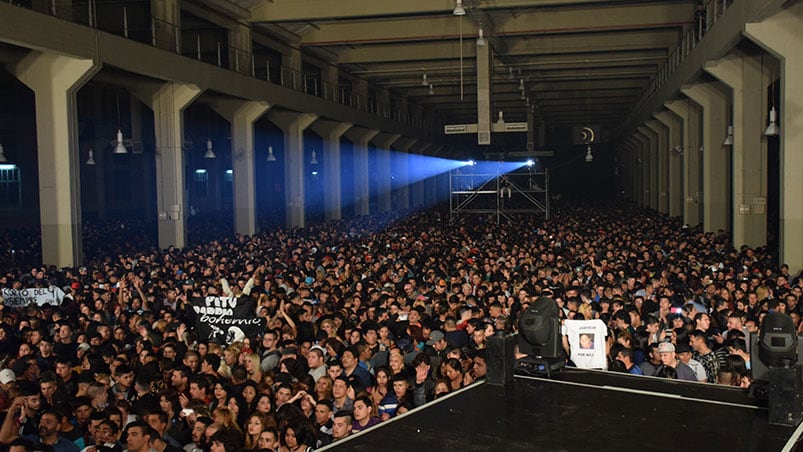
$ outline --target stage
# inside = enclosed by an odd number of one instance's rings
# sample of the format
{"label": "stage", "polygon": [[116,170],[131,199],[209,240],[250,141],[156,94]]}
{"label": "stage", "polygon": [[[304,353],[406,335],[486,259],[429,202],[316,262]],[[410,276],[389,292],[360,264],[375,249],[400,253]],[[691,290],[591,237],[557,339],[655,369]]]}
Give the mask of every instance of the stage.
{"label": "stage", "polygon": [[332,446],[329,450],[392,451],[575,451],[650,450],[723,451],[782,451],[791,437],[800,435],[794,428],[768,425],[766,409],[755,407],[742,389],[605,372],[570,370],[559,373],[553,380],[519,376],[507,388],[483,383],[477,384]]}

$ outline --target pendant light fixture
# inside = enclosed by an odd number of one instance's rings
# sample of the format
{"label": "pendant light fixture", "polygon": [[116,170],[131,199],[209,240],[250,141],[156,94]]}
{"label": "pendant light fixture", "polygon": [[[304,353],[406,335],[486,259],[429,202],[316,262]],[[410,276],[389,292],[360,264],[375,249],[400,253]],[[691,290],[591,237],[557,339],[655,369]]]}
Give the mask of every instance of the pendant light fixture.
{"label": "pendant light fixture", "polygon": [[458,16],[462,16],[466,14],[466,12],[463,6],[463,4],[462,0],[456,0],[456,5],[453,11],[453,15]]}
{"label": "pendant light fixture", "polygon": [[427,75],[426,72],[424,72],[422,78],[422,80],[421,85],[425,87],[429,85],[429,83],[427,79]]}
{"label": "pendant light fixture", "polygon": [[121,128],[120,102],[119,97],[119,92],[117,92],[116,99],[116,104],[118,124],[118,128],[115,141],[113,141],[114,148],[113,153],[118,155],[127,154],[128,151],[124,144],[123,134]]}
{"label": "pendant light fixture", "polygon": [[204,155],[204,159],[215,159],[216,157],[213,148],[213,144],[211,138],[211,106],[207,113],[207,134],[208,138],[206,144],[206,151]]}
{"label": "pendant light fixture", "polygon": [[722,144],[725,146],[731,146],[734,144],[733,133],[733,125],[728,125],[727,128],[727,134]]}
{"label": "pendant light fixture", "polygon": [[89,166],[95,166],[96,164],[94,157],[94,153],[92,148],[90,146],[88,153],[88,158],[86,162],[86,165]]}
{"label": "pendant light fixture", "polygon": [[312,165],[316,165],[319,163],[317,159],[316,151],[314,149],[312,152],[312,157],[310,163]]}
{"label": "pendant light fixture", "polygon": [[484,30],[480,27],[478,30],[478,34],[477,43],[476,41],[477,46],[485,46],[487,43],[485,39],[484,38]]}
{"label": "pendant light fixture", "polygon": [[428,95],[434,95],[434,88],[432,84],[431,83],[429,84]]}

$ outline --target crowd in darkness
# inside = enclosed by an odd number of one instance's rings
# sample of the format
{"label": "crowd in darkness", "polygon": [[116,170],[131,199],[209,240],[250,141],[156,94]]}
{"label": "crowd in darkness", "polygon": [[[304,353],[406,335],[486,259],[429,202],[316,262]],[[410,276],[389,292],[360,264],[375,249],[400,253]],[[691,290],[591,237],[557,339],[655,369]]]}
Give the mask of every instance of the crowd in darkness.
{"label": "crowd in darkness", "polygon": [[[554,298],[564,319],[601,319],[607,326],[608,370],[681,380],[746,387],[751,380],[748,334],[758,330],[767,311],[788,312],[801,330],[803,279],[777,260],[776,249],[733,247],[726,233],[704,232],[657,213],[614,204],[563,206],[549,218],[520,217],[497,223],[484,217],[466,216],[452,221],[439,210],[352,219],[301,229],[276,229],[251,236],[235,235],[178,249],[137,249],[138,225],[130,223],[89,233],[108,246],[83,268],[9,265],[0,278],[2,288],[61,287],[66,294],[61,305],[0,306],[0,409],[3,413],[0,441],[10,450],[99,451],[229,451],[244,450],[299,451],[319,448],[375,426],[485,378],[487,338],[499,331],[515,332],[518,316],[539,296]],[[257,316],[266,318],[261,334],[223,345],[198,336],[190,299],[217,295],[254,297]]]}

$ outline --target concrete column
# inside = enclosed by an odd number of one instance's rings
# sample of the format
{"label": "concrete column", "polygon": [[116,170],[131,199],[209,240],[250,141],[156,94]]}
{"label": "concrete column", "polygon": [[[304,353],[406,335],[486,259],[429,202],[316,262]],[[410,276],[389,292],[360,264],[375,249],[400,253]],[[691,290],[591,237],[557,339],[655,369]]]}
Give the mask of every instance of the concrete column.
{"label": "concrete column", "polygon": [[658,138],[656,133],[646,126],[642,126],[637,129],[645,140],[645,151],[642,156],[645,168],[645,186],[647,190],[646,206],[654,210],[658,210],[659,187],[658,186],[658,172],[657,165],[658,161],[657,154]]}
{"label": "concrete column", "polygon": [[78,118],[76,92],[101,69],[91,60],[76,59],[51,53],[32,51],[11,69],[14,75],[35,93],[36,124],[42,256],[43,263],[60,267],[75,266],[83,262],[80,174],[81,160],[78,143]]}
{"label": "concrete column", "polygon": [[735,50],[722,59],[705,64],[705,70],[730,87],[733,93],[733,105],[734,143],[732,147],[732,185],[733,243],[737,249],[744,244],[753,247],[765,246],[767,241],[766,190],[767,170],[766,166],[767,158],[766,142],[763,133],[766,127],[764,112],[768,111],[766,100],[766,80],[762,80],[763,69],[760,55],[751,55]]}
{"label": "concrete column", "polygon": [[156,155],[156,175],[159,247],[163,249],[172,246],[183,248],[186,243],[186,229],[187,195],[185,191],[185,166],[182,146],[184,137],[184,123],[183,116],[184,110],[203,92],[197,85],[166,83],[157,87],[134,88],[134,94],[154,111]]}
{"label": "concrete column", "polygon": [[229,57],[229,63],[230,69],[243,74],[252,75],[252,33],[251,26],[247,23],[238,23],[236,26],[228,31]]}
{"label": "concrete column", "polygon": [[681,217],[683,214],[683,206],[684,202],[683,191],[683,150],[682,137],[683,133],[681,120],[677,115],[669,111],[665,110],[654,115],[667,129],[668,134],[667,136],[668,184],[668,213],[670,217]]}
{"label": "concrete column", "polygon": [[374,137],[373,142],[377,147],[377,165],[378,187],[378,204],[379,212],[388,212],[392,210],[392,193],[391,156],[391,145],[400,138],[400,134],[395,134],[381,133]]}
{"label": "concrete column", "polygon": [[352,83],[352,90],[354,97],[354,103],[353,107],[362,110],[367,110],[368,94],[368,84],[367,80],[359,78],[361,79],[355,79]]}
{"label": "concrete column", "polygon": [[319,119],[310,126],[313,131],[322,137],[322,150],[325,170],[323,174],[325,220],[330,221],[342,219],[342,191],[340,138],[353,124]]}
{"label": "concrete column", "polygon": [[650,208],[649,203],[650,198],[649,175],[649,160],[648,156],[650,144],[649,138],[639,131],[634,134],[637,141],[636,161],[638,186],[639,190],[637,197],[639,205],[644,208]]}
{"label": "concrete column", "polygon": [[339,72],[337,65],[326,65],[321,69],[323,97],[328,100],[336,101],[337,97]]}
{"label": "concrete column", "polygon": [[803,270],[803,198],[803,153],[800,148],[803,141],[803,105],[800,100],[803,99],[803,86],[800,82],[800,75],[803,70],[803,53],[800,48],[803,37],[803,3],[797,2],[761,22],[745,24],[746,35],[780,59],[781,97],[779,108],[780,146],[780,261],[789,265],[790,273],[795,274]]}
{"label": "concrete column", "polygon": [[647,121],[646,126],[656,135],[656,161],[654,167],[657,172],[656,176],[658,201],[657,208],[662,213],[668,214],[668,174],[669,170],[668,159],[668,129],[659,121],[655,120]]}
{"label": "concrete column", "polygon": [[703,206],[703,226],[705,231],[730,230],[729,219],[728,189],[729,183],[730,147],[726,147],[722,144],[727,132],[728,88],[719,82],[702,82],[682,86],[681,92],[687,96],[702,108],[702,132],[703,162],[702,166],[703,192],[702,200]]}
{"label": "concrete column", "polygon": [[344,134],[353,143],[355,196],[355,213],[359,216],[370,215],[370,196],[368,150],[368,144],[371,139],[379,133],[377,130],[354,127]]}
{"label": "concrete column", "polygon": [[410,164],[409,151],[418,140],[410,138],[401,138],[393,145],[396,149],[395,158],[391,160],[396,176],[396,196],[397,202],[396,209],[401,210],[406,210],[410,208],[410,187],[409,168]]}
{"label": "concrete column", "polygon": [[665,107],[677,115],[682,122],[683,131],[681,144],[683,152],[682,156],[683,200],[683,222],[693,227],[699,225],[702,220],[700,199],[702,195],[700,181],[701,154],[700,109],[689,99],[673,100],[664,103]]}
{"label": "concrete column", "polygon": [[[412,194],[411,198],[412,208],[417,209],[424,207],[424,180],[418,180],[412,184]],[[431,143],[419,142],[411,147],[411,151],[416,154],[422,154],[433,145],[429,144]]]}
{"label": "concrete column", "polygon": [[270,109],[270,105],[266,102],[258,101],[241,101],[228,100],[219,102],[212,106],[217,112],[231,123],[231,134],[233,183],[234,233],[248,235],[256,234],[256,204],[254,123]]}
{"label": "concrete column", "polygon": [[272,111],[269,115],[271,121],[284,131],[284,154],[286,216],[287,227],[305,227],[305,200],[304,191],[306,174],[304,170],[305,166],[304,140],[303,133],[317,118],[315,114],[298,113],[287,111]]}
{"label": "concrete column", "polygon": [[181,25],[180,0],[151,0],[150,3],[153,29],[152,33],[155,38],[157,48],[176,53],[177,45],[180,45]]}

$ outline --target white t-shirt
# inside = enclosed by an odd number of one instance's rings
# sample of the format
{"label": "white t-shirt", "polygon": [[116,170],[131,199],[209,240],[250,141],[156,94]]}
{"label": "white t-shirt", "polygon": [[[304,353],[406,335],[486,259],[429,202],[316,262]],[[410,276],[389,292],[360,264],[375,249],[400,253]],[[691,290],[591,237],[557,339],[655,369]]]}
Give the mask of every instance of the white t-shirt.
{"label": "white t-shirt", "polygon": [[598,319],[593,320],[565,320],[562,330],[562,334],[568,337],[571,352],[570,357],[578,368],[586,368],[607,369],[607,362],[605,338],[607,335],[607,328],[604,322]]}

